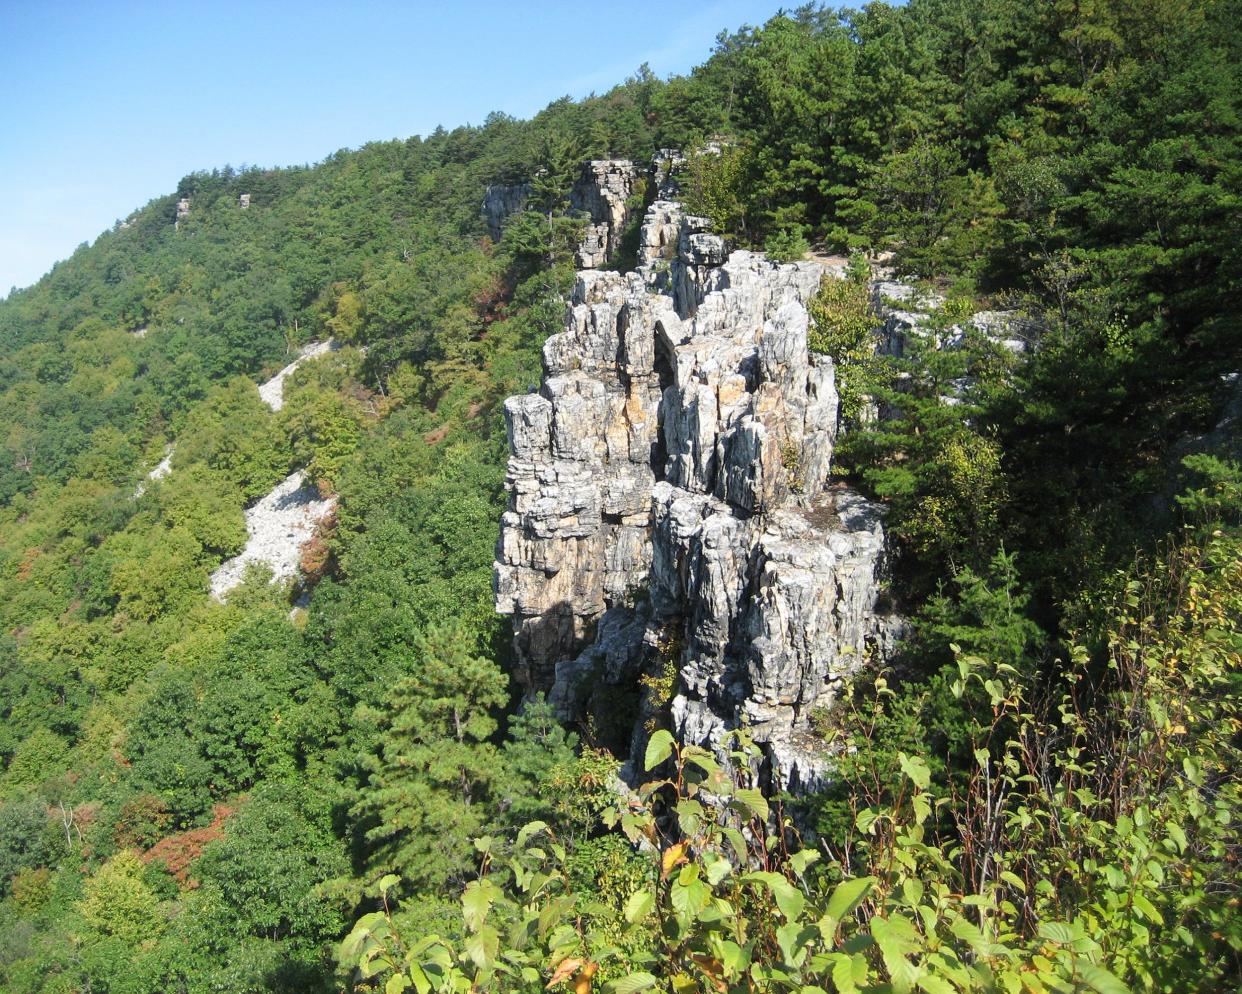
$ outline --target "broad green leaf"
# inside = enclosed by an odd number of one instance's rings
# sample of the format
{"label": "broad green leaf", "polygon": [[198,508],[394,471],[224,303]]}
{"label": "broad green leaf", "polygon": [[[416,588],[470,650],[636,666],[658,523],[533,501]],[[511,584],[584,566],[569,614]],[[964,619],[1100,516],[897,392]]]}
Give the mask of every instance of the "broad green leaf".
{"label": "broad green leaf", "polygon": [[932,974],[924,974],[917,979],[917,986],[928,994],[956,994],[956,989],[948,982],[942,978]]}
{"label": "broad green leaf", "polygon": [[705,773],[710,775],[720,771],[720,767],[714,756],[708,751],[700,747],[690,746],[683,751],[683,758],[689,763],[699,768]]}
{"label": "broad green leaf", "polygon": [[1052,942],[1064,945],[1072,944],[1079,937],[1074,930],[1061,922],[1045,922],[1038,925],[1038,935]]}
{"label": "broad green leaf", "polygon": [[832,971],[832,980],[839,994],[853,994],[858,989],[855,979],[855,969],[852,957],[845,954],[839,954],[839,958],[834,963]]}
{"label": "broad green leaf", "polygon": [[646,748],[644,760],[644,769],[649,772],[653,770],[668,759],[673,754],[674,740],[670,732],[664,729],[659,729],[651,737]]}
{"label": "broad green leaf", "polygon": [[655,897],[651,891],[644,888],[636,891],[631,895],[626,904],[624,913],[626,920],[633,925],[644,919],[653,909]]}
{"label": "broad green leaf", "polygon": [[769,804],[759,789],[749,788],[737,790],[735,794],[735,802],[743,807],[750,813],[766,822],[769,816]]}
{"label": "broad green leaf", "polygon": [[1011,871],[1002,871],[999,875],[1000,879],[1021,891],[1025,893],[1027,888],[1025,882],[1019,877]]}
{"label": "broad green leaf", "polygon": [[1130,994],[1130,990],[1127,985],[1106,969],[1095,964],[1076,959],[1075,968],[1078,974],[1099,994]]}
{"label": "broad green leaf", "polygon": [[521,827],[516,840],[516,847],[523,848],[531,837],[536,834],[547,829],[547,824],[542,821],[533,821]]}
{"label": "broad green leaf", "polygon": [[917,757],[910,757],[900,752],[898,758],[901,769],[919,790],[927,790],[930,784],[930,771],[925,761]]}
{"label": "broad green leaf", "polygon": [[388,978],[385,984],[385,994],[402,994],[410,985],[410,980],[402,973],[395,973]]}
{"label": "broad green leaf", "polygon": [[429,994],[432,988],[431,982],[422,967],[418,964],[410,963],[408,966],[409,974],[413,981],[417,994]]}
{"label": "broad green leaf", "polygon": [[631,994],[651,988],[657,984],[657,978],[648,973],[642,972],[634,972],[625,977],[612,981],[606,986],[606,990],[612,994]]}
{"label": "broad green leaf", "polygon": [[1144,896],[1140,893],[1135,893],[1132,898],[1134,906],[1150,921],[1162,925],[1164,921],[1163,917],[1151,902]]}
{"label": "broad green leaf", "polygon": [[793,869],[799,876],[803,875],[808,867],[817,861],[820,857],[819,852],[813,849],[802,849],[790,857],[790,864]]}
{"label": "broad green leaf", "polygon": [[477,880],[469,883],[463,892],[461,899],[464,920],[470,931],[478,931],[483,925],[492,904],[500,892],[498,888],[488,880]]}
{"label": "broad green leaf", "polygon": [[707,906],[711,898],[711,891],[705,883],[698,879],[694,879],[685,884],[679,882],[673,885],[670,892],[670,902],[677,913],[691,920],[698,916]]}
{"label": "broad green leaf", "polygon": [[705,868],[706,875],[709,882],[712,886],[716,886],[733,871],[733,867],[731,863],[728,859],[717,856],[716,858],[706,863]]}
{"label": "broad green leaf", "polygon": [[776,873],[765,871],[758,871],[744,875],[741,879],[745,882],[758,882],[764,885],[772,894],[780,911],[787,921],[792,921],[800,915],[805,905],[805,896],[784,877]]}
{"label": "broad green leaf", "polygon": [[839,923],[858,906],[870,891],[875,882],[875,877],[868,876],[844,881],[836,887],[827,904],[825,915],[835,923]]}
{"label": "broad green leaf", "polygon": [[494,965],[499,951],[499,936],[494,928],[485,925],[465,940],[464,948],[467,955],[475,965],[481,969],[489,969]]}

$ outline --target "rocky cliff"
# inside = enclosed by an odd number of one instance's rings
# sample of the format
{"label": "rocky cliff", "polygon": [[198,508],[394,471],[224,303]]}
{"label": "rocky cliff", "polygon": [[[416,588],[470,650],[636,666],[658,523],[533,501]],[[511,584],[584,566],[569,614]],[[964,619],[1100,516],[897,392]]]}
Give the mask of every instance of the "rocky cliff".
{"label": "rocky cliff", "polygon": [[638,751],[654,721],[667,721],[682,740],[716,746],[730,729],[746,724],[766,749],[774,782],[797,790],[821,779],[825,760],[808,727],[812,710],[825,705],[869,656],[889,650],[896,622],[882,611],[885,547],[881,510],[854,492],[831,485],[829,474],[838,420],[833,364],[807,352],[807,303],[824,274],[817,263],[778,265],[750,252],[726,253],[723,241],[672,201],[656,201],[646,213],[636,273],[580,272],[562,331],[545,342],[542,389],[507,401],[510,506],[503,518],[495,575],[497,610],[512,619],[520,678],[529,691],[547,690],[565,714],[580,717],[645,685],[642,704],[624,720],[633,721],[632,750]]}
{"label": "rocky cliff", "polygon": [[[616,258],[628,226],[640,210],[650,171],[630,160],[609,159],[587,161],[570,191],[570,211],[586,220],[586,229],[576,252],[576,264],[581,269],[601,268]],[[483,204],[483,212],[491,237],[498,240],[502,235],[504,223],[510,215],[525,210],[532,191],[531,184],[488,187]]]}

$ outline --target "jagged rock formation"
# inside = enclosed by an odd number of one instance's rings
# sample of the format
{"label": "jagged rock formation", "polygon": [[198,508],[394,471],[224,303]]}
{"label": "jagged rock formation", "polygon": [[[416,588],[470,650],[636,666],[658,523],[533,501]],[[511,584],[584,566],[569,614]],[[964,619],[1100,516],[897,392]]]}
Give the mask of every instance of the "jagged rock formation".
{"label": "jagged rock formation", "polygon": [[623,235],[637,208],[632,206],[631,199],[639,189],[644,173],[634,162],[627,160],[593,160],[584,165],[582,175],[571,191],[570,209],[586,214],[590,220],[577,252],[577,265],[581,268],[600,268],[617,255]]}
{"label": "jagged rock formation", "polygon": [[[172,472],[172,460],[175,447],[170,445],[167,449],[161,461],[147,473],[146,479],[150,481],[157,481],[166,477]],[[133,499],[138,499],[146,493],[146,485],[140,482],[132,494]]]}
{"label": "jagged rock formation", "polygon": [[[570,192],[570,211],[587,219],[586,230],[576,252],[577,266],[583,269],[600,268],[616,257],[626,230],[640,207],[634,205],[634,198],[641,193],[649,171],[630,160],[611,159],[586,161]],[[483,210],[490,236],[495,240],[501,237],[504,222],[510,215],[525,210],[532,191],[531,184],[509,186],[497,185],[486,188]]]}
{"label": "jagged rock formation", "polygon": [[525,209],[531,190],[529,182],[518,185],[493,185],[487,187],[483,205],[483,212],[491,238],[496,242],[501,238],[503,223],[508,217]]}
{"label": "jagged rock formation", "polygon": [[211,595],[220,601],[244,579],[247,567],[252,564],[265,565],[271,568],[273,582],[287,582],[298,577],[300,555],[304,546],[314,536],[317,526],[335,510],[336,496],[322,498],[316,486],[306,480],[303,471],[296,471],[244,512],[249,541],[240,554],[224,563],[211,574],[210,583]]}
{"label": "jagged rock formation", "polygon": [[673,200],[680,194],[681,190],[675,173],[686,165],[687,159],[681,150],[669,148],[657,150],[653,163],[653,176],[657,200]]}
{"label": "jagged rock formation", "polygon": [[[964,339],[961,324],[938,330],[933,329],[931,316],[945,305],[944,297],[921,291],[912,285],[891,281],[878,281],[872,285],[872,304],[881,323],[880,349],[890,355],[902,356],[911,335],[926,339],[934,336],[936,348],[953,348]],[[1007,351],[1017,354],[1031,349],[1042,331],[1038,323],[1016,311],[980,311],[964,322]]]}
{"label": "jagged rock formation", "polygon": [[251,194],[247,193],[241,193],[239,196],[239,208],[244,209],[248,209],[251,203]]}
{"label": "jagged rock formation", "polygon": [[[580,712],[600,686],[634,687],[641,673],[677,669],[673,699],[648,702],[664,709],[682,740],[717,746],[728,730],[745,723],[767,750],[774,780],[795,789],[821,778],[824,759],[809,737],[808,718],[870,654],[888,651],[895,625],[879,608],[885,561],[880,510],[856,494],[830,486],[829,470],[838,423],[833,363],[807,353],[807,304],[824,272],[815,262],[780,266],[752,252],[725,253],[724,243],[673,202],[657,201],[647,212],[637,273],[580,272],[563,332],[546,341],[542,390],[508,400],[510,508],[503,517],[496,569],[496,609],[512,618],[520,678],[529,689],[549,689],[564,712]],[[640,750],[645,732],[638,721],[631,748]]]}
{"label": "jagged rock formation", "polygon": [[187,198],[182,198],[178,200],[176,207],[175,224],[179,226],[180,222],[188,218],[190,211],[190,200]]}

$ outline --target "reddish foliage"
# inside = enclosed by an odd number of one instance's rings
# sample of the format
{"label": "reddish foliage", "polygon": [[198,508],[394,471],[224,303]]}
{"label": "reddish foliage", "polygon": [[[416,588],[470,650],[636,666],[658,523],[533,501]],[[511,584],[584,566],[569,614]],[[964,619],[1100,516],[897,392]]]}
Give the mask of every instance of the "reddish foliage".
{"label": "reddish foliage", "polygon": [[330,540],[335,531],[338,519],[334,508],[318,522],[312,537],[304,544],[300,553],[299,565],[304,578],[303,582],[308,587],[314,586],[328,571],[331,564],[332,554],[330,546]]}
{"label": "reddish foliage", "polygon": [[163,800],[154,794],[143,794],[122,805],[113,835],[120,849],[139,849],[155,843],[161,836],[171,816]]}
{"label": "reddish foliage", "polygon": [[34,563],[43,551],[38,547],[30,547],[25,550],[16,575],[18,580],[25,581],[30,578],[33,568]]}
{"label": "reddish foliage", "polygon": [[500,276],[494,276],[486,285],[474,294],[472,301],[476,312],[485,324],[489,324],[505,316],[505,306],[511,292]]}
{"label": "reddish foliage", "polygon": [[160,862],[183,888],[193,889],[199,886],[199,882],[189,876],[190,865],[198,858],[209,843],[223,837],[225,822],[237,812],[236,806],[219,803],[213,806],[213,820],[208,826],[164,837],[142,856],[144,863]]}

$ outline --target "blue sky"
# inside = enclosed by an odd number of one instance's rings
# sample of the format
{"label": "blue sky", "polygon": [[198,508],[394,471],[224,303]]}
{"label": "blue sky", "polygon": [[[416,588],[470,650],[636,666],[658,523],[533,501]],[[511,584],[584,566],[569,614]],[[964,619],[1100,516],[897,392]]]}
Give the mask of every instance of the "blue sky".
{"label": "blue sky", "polygon": [[684,71],[707,58],[718,31],[763,22],[781,6],[774,0],[723,0],[692,3],[635,1],[612,5],[577,2],[386,2],[335,4],[311,0],[263,3],[96,0],[0,0],[0,296],[37,280],[51,265],[152,198],[171,191],[185,173],[229,164],[270,166],[314,162],[340,148],[480,121],[493,109],[524,118],[562,95],[582,96],[621,81],[646,61],[659,76]]}

